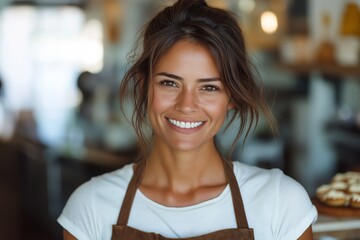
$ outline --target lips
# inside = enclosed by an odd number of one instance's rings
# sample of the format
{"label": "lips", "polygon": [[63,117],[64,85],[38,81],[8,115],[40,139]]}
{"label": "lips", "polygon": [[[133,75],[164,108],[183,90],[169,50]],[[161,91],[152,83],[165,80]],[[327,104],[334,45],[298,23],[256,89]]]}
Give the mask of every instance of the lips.
{"label": "lips", "polygon": [[179,128],[186,129],[191,129],[196,128],[204,124],[206,122],[202,121],[189,122],[174,120],[176,119],[166,118],[171,124]]}

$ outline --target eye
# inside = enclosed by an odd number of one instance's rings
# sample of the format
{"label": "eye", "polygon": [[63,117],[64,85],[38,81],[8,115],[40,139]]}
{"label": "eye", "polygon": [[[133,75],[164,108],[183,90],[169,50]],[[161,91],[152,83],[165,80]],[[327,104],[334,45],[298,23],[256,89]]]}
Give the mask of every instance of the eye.
{"label": "eye", "polygon": [[207,91],[209,92],[213,92],[218,91],[221,89],[217,86],[213,85],[206,85],[202,87],[201,90]]}
{"label": "eye", "polygon": [[175,81],[169,80],[163,80],[159,82],[160,85],[168,87],[177,87],[177,85]]}

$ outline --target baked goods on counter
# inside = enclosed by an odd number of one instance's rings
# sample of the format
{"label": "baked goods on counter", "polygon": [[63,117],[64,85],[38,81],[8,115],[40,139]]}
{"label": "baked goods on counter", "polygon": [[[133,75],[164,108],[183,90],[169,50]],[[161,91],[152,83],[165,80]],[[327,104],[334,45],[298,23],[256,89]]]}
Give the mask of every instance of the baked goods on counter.
{"label": "baked goods on counter", "polygon": [[316,191],[316,197],[323,203],[329,206],[334,207],[347,207],[360,208],[360,172],[354,172],[350,172],[342,173],[337,173],[332,179],[330,183],[319,186]]}
{"label": "baked goods on counter", "polygon": [[350,206],[356,208],[360,208],[360,194],[352,194],[351,197]]}

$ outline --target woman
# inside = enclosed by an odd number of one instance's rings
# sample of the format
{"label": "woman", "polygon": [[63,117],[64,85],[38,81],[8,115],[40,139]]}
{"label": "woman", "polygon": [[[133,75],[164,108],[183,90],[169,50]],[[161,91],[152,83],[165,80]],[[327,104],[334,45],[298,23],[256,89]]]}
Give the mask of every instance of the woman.
{"label": "woman", "polygon": [[[58,220],[64,229],[64,239],[194,239],[312,239],[311,225],[316,219],[317,213],[304,189],[296,182],[278,170],[266,170],[223,159],[217,148],[214,139],[229,114],[230,121],[241,121],[235,144],[241,134],[247,135],[252,125],[256,123],[261,110],[274,128],[272,117],[253,78],[242,34],[235,17],[229,12],[209,7],[203,0],[179,0],[172,6],[166,8],[153,18],[145,28],[141,55],[125,75],[121,88],[121,96],[123,101],[127,92],[132,88],[135,106],[133,124],[138,135],[142,153],[141,160],[136,164],[128,165],[114,172],[94,178],[77,189],[72,195]],[[152,134],[148,139],[145,133],[150,124]]]}

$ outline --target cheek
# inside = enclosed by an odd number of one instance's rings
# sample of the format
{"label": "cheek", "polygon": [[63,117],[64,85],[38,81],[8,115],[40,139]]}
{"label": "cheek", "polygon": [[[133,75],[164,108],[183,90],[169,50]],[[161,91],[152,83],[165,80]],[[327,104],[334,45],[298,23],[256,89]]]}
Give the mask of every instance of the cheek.
{"label": "cheek", "polygon": [[218,100],[217,102],[213,102],[212,104],[208,104],[206,108],[208,113],[217,124],[222,125],[224,122],[225,121],[228,110],[228,101],[223,100],[225,101]]}
{"label": "cheek", "polygon": [[226,115],[228,110],[227,111],[227,106],[223,105],[217,107],[215,106],[210,110],[213,114],[213,115],[218,117],[218,118],[222,120],[225,119]]}
{"label": "cheek", "polygon": [[229,109],[229,102],[227,98],[221,96],[219,97],[203,98],[200,100],[201,104],[204,108],[208,109],[208,111],[214,114],[219,115],[226,114],[228,109]]}
{"label": "cheek", "polygon": [[172,93],[166,93],[160,90],[158,90],[155,88],[149,96],[149,104],[148,109],[153,112],[156,113],[161,113],[172,105],[176,98],[176,94]]}

